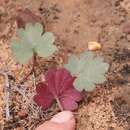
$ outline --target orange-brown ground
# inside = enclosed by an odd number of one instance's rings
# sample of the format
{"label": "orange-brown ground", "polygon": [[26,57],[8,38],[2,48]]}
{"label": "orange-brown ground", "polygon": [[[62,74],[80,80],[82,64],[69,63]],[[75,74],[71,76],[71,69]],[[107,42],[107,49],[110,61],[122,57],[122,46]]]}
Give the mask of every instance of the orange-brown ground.
{"label": "orange-brown ground", "polygon": [[[102,44],[102,50],[95,53],[103,56],[106,62],[110,63],[110,69],[108,75],[108,81],[103,84],[102,86],[98,86],[92,93],[85,93],[85,99],[84,103],[80,105],[79,109],[76,115],[77,121],[77,130],[130,130],[130,33],[130,0],[17,0],[1,0],[0,3],[0,70],[6,69],[11,71],[11,75],[12,73],[19,81],[23,74],[28,71],[29,66],[26,65],[26,67],[17,66],[12,56],[10,48],[10,42],[13,37],[15,37],[15,34],[17,26],[16,22],[13,18],[18,14],[17,9],[23,9],[28,8],[40,17],[45,25],[46,30],[54,33],[56,37],[56,41],[55,44],[59,47],[59,51],[50,59],[42,62],[41,69],[45,70],[52,66],[60,65],[67,60],[69,53],[79,53],[87,49],[88,42],[92,41],[96,41]],[[25,130],[25,126],[27,126],[27,129],[31,129],[35,128],[35,123],[36,125],[44,121],[42,117],[37,117],[37,119],[33,119],[32,117],[20,118],[22,112],[25,113],[20,109],[25,109],[24,105],[17,101],[21,101],[21,97],[16,93],[15,98],[13,96],[13,106],[12,115],[14,115],[13,122],[5,122],[3,114],[2,109],[4,110],[4,106],[3,99],[4,96],[3,91],[3,76],[0,79],[0,119],[1,129],[8,130]]]}

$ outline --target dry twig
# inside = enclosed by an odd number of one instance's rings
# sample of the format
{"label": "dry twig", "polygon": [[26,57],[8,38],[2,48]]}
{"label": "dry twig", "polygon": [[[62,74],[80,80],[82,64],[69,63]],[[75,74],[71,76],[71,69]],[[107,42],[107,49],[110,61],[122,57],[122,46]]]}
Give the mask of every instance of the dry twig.
{"label": "dry twig", "polygon": [[4,87],[5,93],[5,101],[6,107],[5,108],[6,116],[6,120],[9,120],[10,118],[10,112],[9,108],[10,98],[10,87],[8,75],[6,72],[2,71],[0,71],[0,75],[3,75],[5,79],[5,89]]}

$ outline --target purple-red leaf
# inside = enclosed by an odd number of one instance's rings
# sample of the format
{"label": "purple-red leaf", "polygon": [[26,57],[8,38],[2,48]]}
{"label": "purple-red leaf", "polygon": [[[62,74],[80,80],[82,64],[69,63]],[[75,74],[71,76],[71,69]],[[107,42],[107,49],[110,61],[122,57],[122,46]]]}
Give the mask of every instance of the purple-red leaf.
{"label": "purple-red leaf", "polygon": [[36,86],[36,90],[37,94],[34,96],[34,100],[37,104],[37,105],[41,106],[44,110],[49,108],[52,104],[54,100],[58,99],[60,103],[64,110],[75,110],[78,106],[77,102],[79,102],[82,98],[81,93],[77,90],[74,88],[73,83],[75,79],[76,78],[72,77],[70,73],[65,69],[50,69],[45,76],[45,82],[41,82]]}

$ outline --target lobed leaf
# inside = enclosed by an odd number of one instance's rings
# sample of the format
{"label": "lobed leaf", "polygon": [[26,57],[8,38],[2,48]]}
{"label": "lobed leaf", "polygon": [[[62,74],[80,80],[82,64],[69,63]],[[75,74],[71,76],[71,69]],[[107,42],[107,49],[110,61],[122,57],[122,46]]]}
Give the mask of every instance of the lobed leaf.
{"label": "lobed leaf", "polygon": [[[38,47],[37,45],[35,49],[39,56],[43,57],[47,57],[51,55],[53,51],[54,52],[57,50],[56,46],[55,46],[51,43],[54,43],[55,39],[53,34],[49,32],[45,32],[47,33],[43,34],[42,39],[41,38],[42,42],[39,42]],[[47,43],[49,44],[46,44]]]}
{"label": "lobed leaf", "polygon": [[105,74],[107,71],[109,67],[109,65],[107,63],[103,62],[103,58],[99,57],[95,57],[93,53],[89,51],[89,52],[82,53],[79,57],[77,57],[73,55],[69,58],[68,64],[66,64],[64,65],[66,69],[68,69],[71,73],[72,75],[77,77],[74,83],[75,87],[79,90],[80,90],[80,91],[84,89],[90,91],[94,89],[96,83],[97,84],[104,82],[106,80],[105,75]]}
{"label": "lobed leaf", "polygon": [[81,93],[74,88],[73,83],[75,79],[76,78],[72,77],[70,73],[65,69],[61,69],[63,68],[59,69],[52,69],[48,71],[45,77],[46,81],[47,82],[40,82],[36,87],[37,94],[34,96],[34,100],[38,105],[44,109],[44,110],[49,108],[52,104],[54,101],[54,100],[58,99],[60,103],[64,110],[75,110],[78,106],[77,102],[78,102],[82,99],[81,94]]}
{"label": "lobed leaf", "polygon": [[[53,54],[57,49],[55,45],[53,45],[53,44],[55,40],[54,36],[51,32],[47,32],[43,34],[43,28],[41,24],[37,23],[36,24],[28,23],[27,25],[26,23],[25,29],[21,28],[17,30],[17,34],[19,38],[19,40],[13,40],[11,45],[14,55],[18,61],[19,62],[22,64],[26,63],[30,58],[31,58],[32,54],[36,53],[40,56],[45,58]],[[21,45],[22,44],[24,45]]]}

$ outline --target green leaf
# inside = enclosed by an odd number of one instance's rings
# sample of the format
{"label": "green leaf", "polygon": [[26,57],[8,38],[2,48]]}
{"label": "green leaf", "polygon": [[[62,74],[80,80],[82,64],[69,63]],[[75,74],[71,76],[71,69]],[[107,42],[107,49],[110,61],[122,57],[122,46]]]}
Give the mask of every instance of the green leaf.
{"label": "green leaf", "polygon": [[42,37],[41,42],[39,42],[35,49],[35,50],[38,54],[39,56],[43,57],[47,57],[51,55],[51,54],[57,50],[56,46],[55,46],[51,43],[54,43],[55,39],[54,35],[52,33],[48,32],[44,33],[44,35]]}
{"label": "green leaf", "polygon": [[27,23],[25,27],[25,31],[23,28],[19,29],[18,29],[17,33],[20,39],[21,40],[25,43],[30,45],[31,46],[33,47],[31,48],[35,48],[35,47],[39,41],[41,36],[41,29],[39,33],[38,29],[39,31],[38,27],[39,29],[39,25],[38,24],[36,25],[37,24],[33,25],[32,23]]}
{"label": "green leaf", "polygon": [[73,54],[70,58],[69,56],[68,64],[66,64],[64,65],[66,69],[70,70],[72,75],[74,76],[78,73],[78,69],[79,65],[77,63],[79,62],[78,58],[74,55]]}
{"label": "green leaf", "polygon": [[[22,28],[17,30],[17,34],[20,40],[16,42],[16,40],[13,40],[12,43],[12,50],[14,54],[14,55],[19,62],[23,64],[25,63],[31,58],[32,54],[36,53],[40,56],[45,58],[53,54],[57,49],[55,45],[53,45],[55,39],[53,34],[49,32],[47,32],[43,34],[43,28],[41,24],[37,23],[36,24],[28,23],[27,25],[26,23],[25,29]],[[22,44],[24,45],[21,45]]]}
{"label": "green leaf", "polygon": [[95,57],[93,53],[91,52],[84,52],[86,53],[82,53],[79,57],[77,57],[73,55],[69,58],[68,64],[65,64],[65,68],[69,70],[70,71],[72,75],[77,77],[74,83],[74,84],[78,90],[82,90],[84,89],[90,91],[94,89],[95,85],[95,84],[99,84],[104,82],[106,80],[105,75],[105,74],[107,71],[109,67],[109,65],[107,63],[103,62],[103,58],[99,57]]}
{"label": "green leaf", "polygon": [[13,52],[16,59],[20,64],[24,64],[27,63],[27,62],[33,55],[32,47],[31,49],[29,45],[24,43],[25,42],[21,42],[17,40],[13,40],[12,46],[11,47]]}

